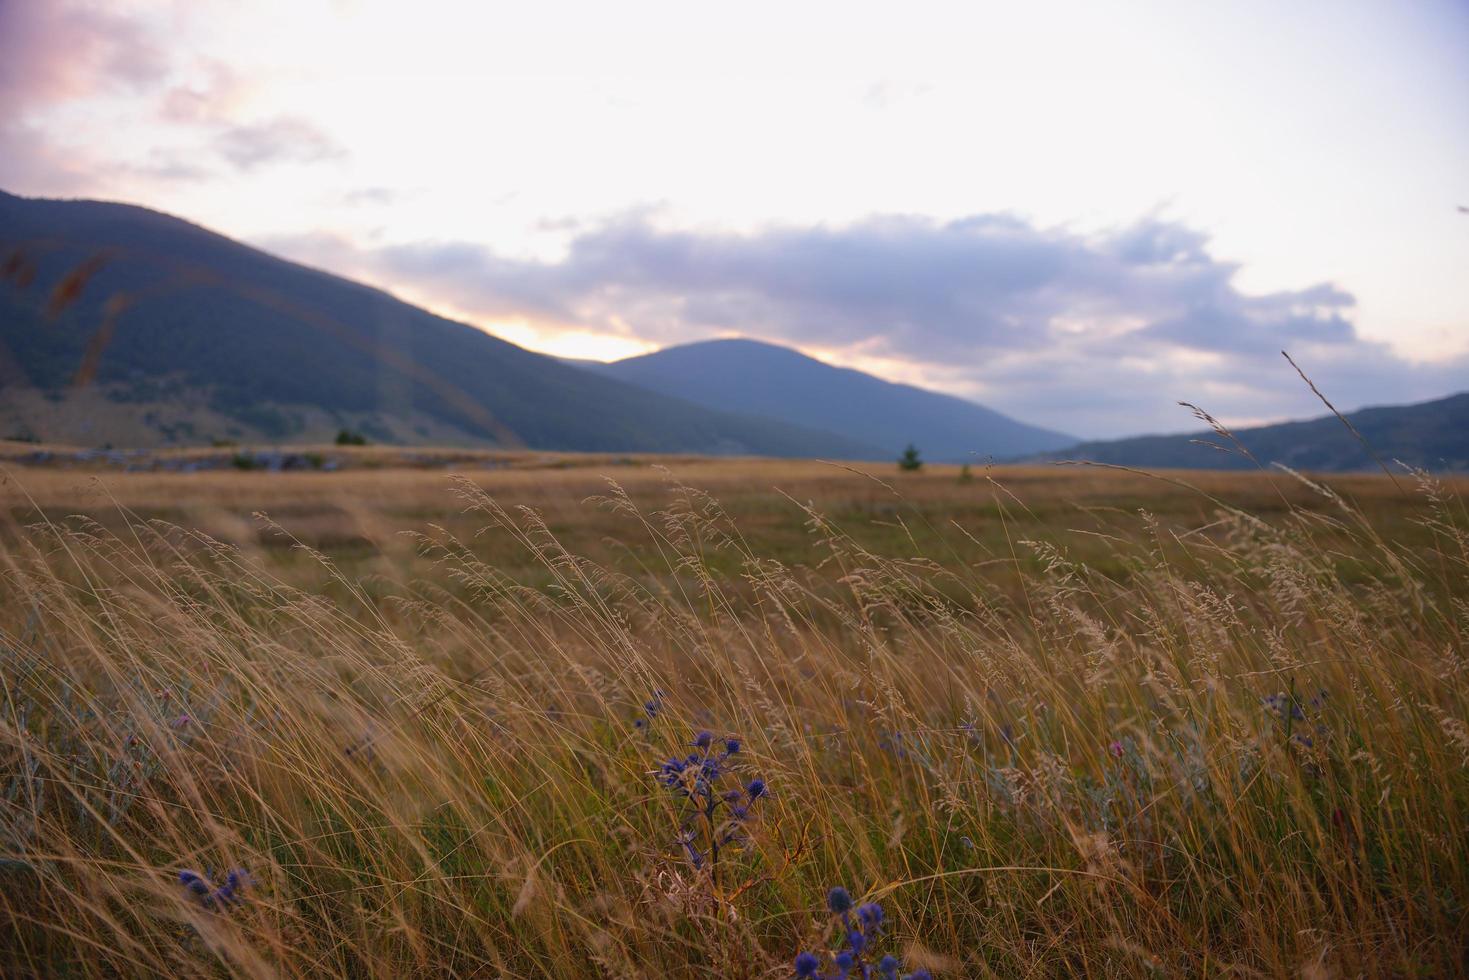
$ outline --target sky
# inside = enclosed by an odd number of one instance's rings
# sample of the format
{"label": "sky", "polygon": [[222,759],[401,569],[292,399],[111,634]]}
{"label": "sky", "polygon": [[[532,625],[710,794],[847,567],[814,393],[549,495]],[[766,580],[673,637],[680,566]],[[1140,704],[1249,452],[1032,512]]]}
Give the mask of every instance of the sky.
{"label": "sky", "polygon": [[29,196],[103,198],[159,208],[296,260],[360,279],[539,351],[606,360],[700,339],[742,335],[790,345],[830,362],[965,396],[1028,421],[1087,437],[1195,429],[1186,399],[1235,426],[1322,413],[1280,351],[1286,349],[1339,407],[1420,401],[1469,388],[1469,64],[1469,4],[1461,2],[1005,3],[463,3],[348,0],[110,0],[0,0],[0,188]]}

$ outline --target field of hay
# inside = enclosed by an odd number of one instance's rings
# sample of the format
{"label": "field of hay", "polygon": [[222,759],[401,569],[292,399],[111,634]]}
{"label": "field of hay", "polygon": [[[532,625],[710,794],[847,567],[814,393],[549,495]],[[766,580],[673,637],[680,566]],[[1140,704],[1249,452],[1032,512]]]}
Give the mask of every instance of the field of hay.
{"label": "field of hay", "polygon": [[0,475],[0,967],[6,975],[792,977],[804,952],[820,976],[1279,976],[1449,976],[1469,971],[1469,521],[1464,484],[1417,477],[1122,472],[1093,467],[923,469],[721,459],[521,455],[403,467],[363,451],[340,472],[116,472],[102,468],[7,466]]}

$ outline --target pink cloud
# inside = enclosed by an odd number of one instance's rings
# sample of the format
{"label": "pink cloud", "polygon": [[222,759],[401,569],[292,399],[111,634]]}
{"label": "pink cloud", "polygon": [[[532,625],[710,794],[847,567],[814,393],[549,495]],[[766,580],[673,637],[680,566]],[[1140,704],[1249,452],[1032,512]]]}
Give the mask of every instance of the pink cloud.
{"label": "pink cloud", "polygon": [[19,0],[0,0],[0,114],[9,120],[55,104],[108,91],[117,86],[136,89],[160,82],[169,68],[165,52],[151,40],[143,24],[92,4]]}

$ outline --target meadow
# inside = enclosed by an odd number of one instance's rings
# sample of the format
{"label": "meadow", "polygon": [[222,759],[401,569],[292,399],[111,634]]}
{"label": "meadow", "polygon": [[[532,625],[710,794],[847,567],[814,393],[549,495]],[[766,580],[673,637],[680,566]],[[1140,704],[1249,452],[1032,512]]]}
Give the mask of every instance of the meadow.
{"label": "meadow", "polygon": [[0,974],[21,975],[648,977],[1451,976],[1469,972],[1469,540],[1468,483],[1413,474],[1305,477],[1283,472],[1146,474],[1098,467],[897,468],[754,460],[504,454],[407,468],[363,449],[340,472],[139,472],[8,466],[0,479]]}

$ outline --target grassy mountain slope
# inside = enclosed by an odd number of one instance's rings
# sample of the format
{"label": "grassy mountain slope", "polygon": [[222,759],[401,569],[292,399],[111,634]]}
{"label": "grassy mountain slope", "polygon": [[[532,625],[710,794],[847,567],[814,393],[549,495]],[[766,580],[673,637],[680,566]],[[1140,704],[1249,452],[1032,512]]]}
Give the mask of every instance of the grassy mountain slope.
{"label": "grassy mountain slope", "polygon": [[[472,442],[588,451],[686,451],[858,457],[870,454],[861,442],[777,422],[722,414],[567,365],[399,301],[387,293],[279,259],[163,213],[123,204],[25,199],[0,192],[0,399],[26,392],[64,405],[86,392],[148,419],[186,401],[200,402],[211,427],[228,418],[239,437],[294,441],[315,436],[338,420],[365,425],[399,440]],[[47,426],[85,412],[26,413],[13,396],[9,425]],[[168,437],[138,441],[191,442],[203,438],[193,415]],[[35,434],[57,441],[89,442],[86,432],[50,431]]]}
{"label": "grassy mountain slope", "polygon": [[[1380,458],[1391,466],[1394,460],[1432,471],[1469,471],[1469,392],[1442,399],[1405,406],[1365,408],[1346,416]],[[1315,419],[1239,430],[1233,433],[1261,464],[1281,463],[1297,470],[1348,471],[1375,469],[1377,464],[1361,443],[1334,415]],[[1146,436],[1110,441],[1085,443],[1049,455],[1053,458],[1079,459],[1146,468],[1192,468],[1247,469],[1256,466],[1225,438],[1211,431],[1175,436]],[[1218,446],[1236,450],[1228,453],[1212,447]]]}
{"label": "grassy mountain slope", "polygon": [[784,347],[748,340],[716,340],[675,347],[593,368],[610,376],[713,408],[795,421],[876,445],[883,459],[895,457],[909,441],[918,445],[927,459],[956,461],[988,456],[1003,457],[1056,449],[1074,442],[1072,437],[1020,423],[988,408],[958,398],[883,380],[859,371],[834,367]]}

